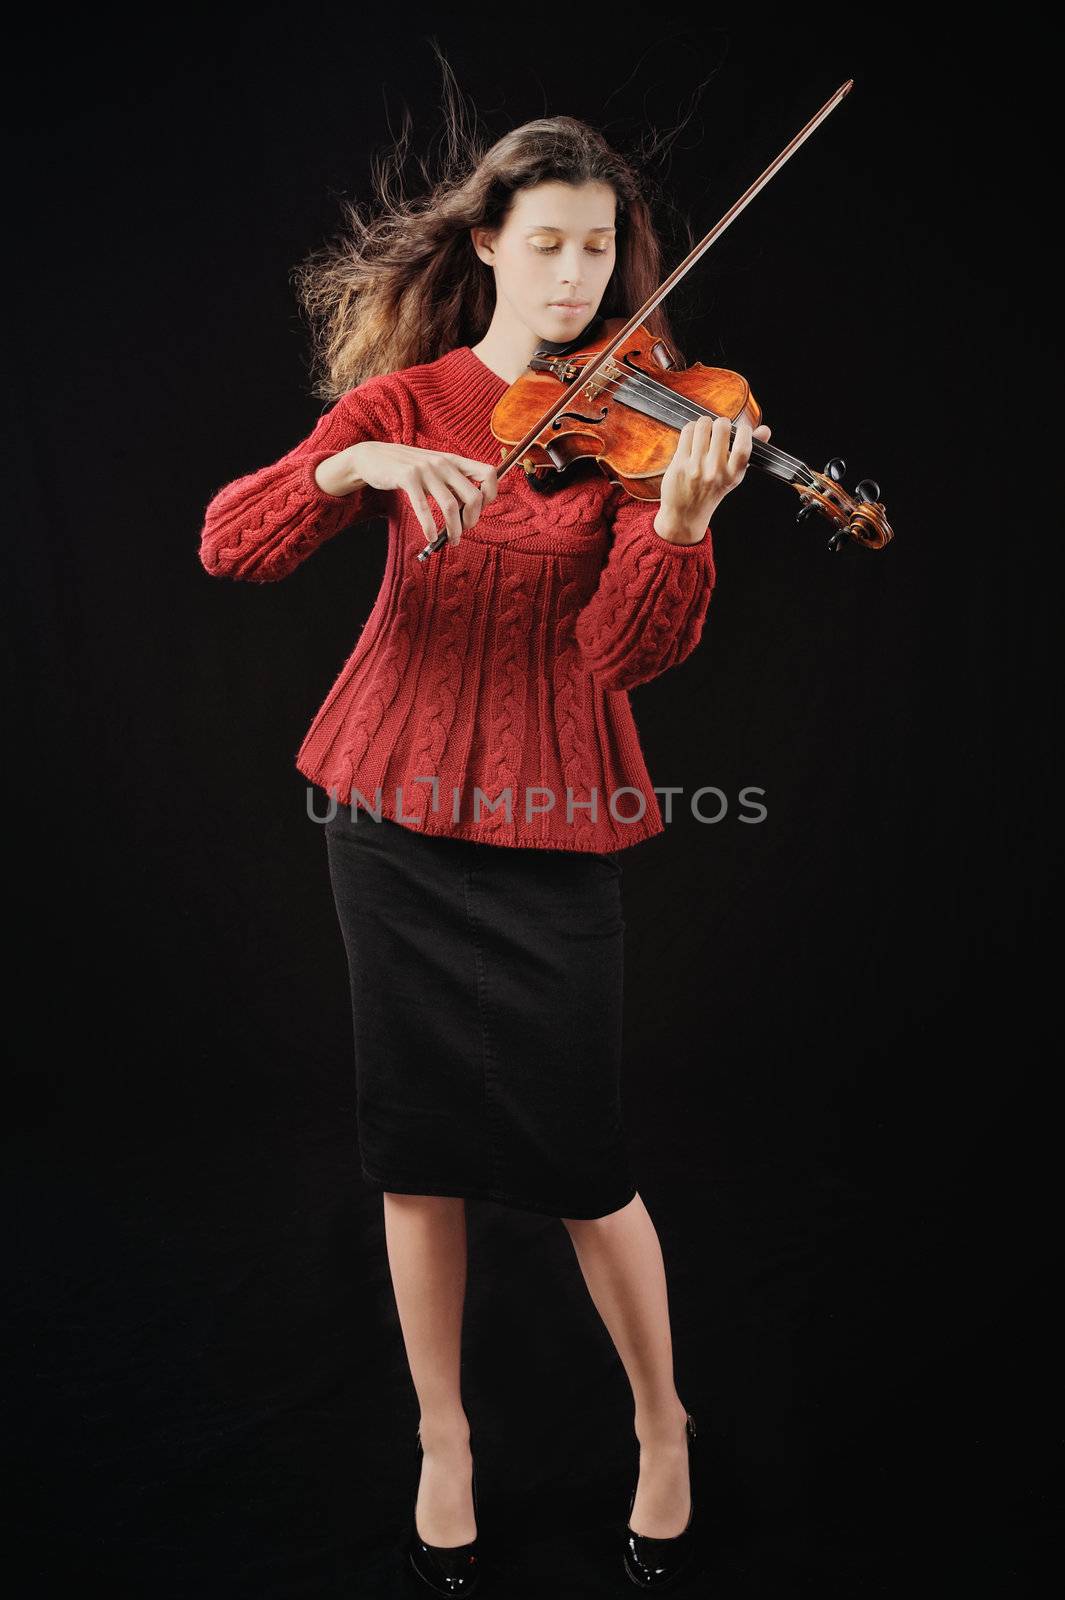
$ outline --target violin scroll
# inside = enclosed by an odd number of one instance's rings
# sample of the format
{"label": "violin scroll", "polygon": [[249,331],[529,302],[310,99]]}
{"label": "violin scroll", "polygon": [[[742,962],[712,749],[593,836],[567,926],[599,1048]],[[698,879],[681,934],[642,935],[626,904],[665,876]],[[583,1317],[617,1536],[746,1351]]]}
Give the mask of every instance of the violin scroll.
{"label": "violin scroll", "polygon": [[841,485],[846,462],[839,458],[832,458],[821,473],[807,468],[807,477],[792,484],[803,503],[795,519],[800,522],[817,512],[835,524],[835,530],[828,542],[828,550],[838,554],[848,537],[868,549],[882,549],[894,536],[880,498],[880,488],[874,479],[863,479],[856,485],[853,498]]}

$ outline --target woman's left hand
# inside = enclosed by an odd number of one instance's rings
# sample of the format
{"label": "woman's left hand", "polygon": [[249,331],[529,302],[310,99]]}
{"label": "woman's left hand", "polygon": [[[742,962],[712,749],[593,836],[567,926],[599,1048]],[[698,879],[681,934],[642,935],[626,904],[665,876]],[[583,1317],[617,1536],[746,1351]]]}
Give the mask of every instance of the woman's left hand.
{"label": "woman's left hand", "polygon": [[701,417],[682,426],[674,456],[662,478],[660,508],[654,523],[655,530],[663,537],[677,543],[698,543],[704,536],[711,517],[725,496],[742,482],[749,462],[754,438],[766,442],[772,431],[765,423],[753,429],[745,416],[737,420],[734,440],[730,452],[729,445],[732,424],[728,417]]}

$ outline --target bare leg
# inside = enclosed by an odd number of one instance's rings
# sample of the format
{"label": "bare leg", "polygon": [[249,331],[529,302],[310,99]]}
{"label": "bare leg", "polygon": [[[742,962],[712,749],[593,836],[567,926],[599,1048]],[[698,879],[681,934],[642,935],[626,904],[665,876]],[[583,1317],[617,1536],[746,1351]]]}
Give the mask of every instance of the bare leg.
{"label": "bare leg", "polygon": [[635,1407],[634,1427],[640,1446],[639,1485],[629,1522],[634,1532],[665,1539],[683,1532],[691,1506],[685,1427],[687,1410],[676,1392],[664,1262],[658,1235],[639,1194],[627,1206],[605,1217],[589,1220],[563,1218],[592,1299],[616,1347],[632,1388]]}
{"label": "bare leg", "polygon": [[472,1501],[472,1463],[468,1422],[460,1392],[461,1333],[467,1271],[466,1210],[463,1198],[403,1194],[386,1191],[383,1196],[385,1234],[391,1276],[407,1357],[420,1408],[419,1433],[424,1454],[415,1511],[418,1534],[428,1543],[444,1546],[468,1543],[478,1536]]}

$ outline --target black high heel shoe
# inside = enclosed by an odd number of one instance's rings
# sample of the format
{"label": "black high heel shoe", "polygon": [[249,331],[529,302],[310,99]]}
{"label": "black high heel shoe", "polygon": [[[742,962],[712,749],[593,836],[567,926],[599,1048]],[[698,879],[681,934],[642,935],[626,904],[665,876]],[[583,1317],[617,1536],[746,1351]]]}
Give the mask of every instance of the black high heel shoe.
{"label": "black high heel shoe", "polygon": [[[414,1571],[437,1594],[453,1597],[471,1596],[479,1590],[480,1570],[478,1539],[458,1546],[434,1546],[423,1540],[417,1530],[416,1507],[412,1509],[408,1543],[408,1556]],[[416,1461],[420,1478],[423,1449],[419,1431],[416,1447]],[[474,1464],[471,1483],[475,1516],[477,1509],[476,1468]]]}
{"label": "black high heel shoe", "polygon": [[[689,1413],[686,1418],[686,1434],[691,1502],[688,1519],[684,1529],[674,1537],[658,1538],[639,1534],[626,1524],[623,1563],[626,1574],[632,1582],[643,1589],[658,1591],[672,1585],[686,1570],[694,1551],[695,1531],[693,1526],[695,1506],[695,1479],[693,1442],[696,1436],[695,1423]],[[634,1487],[627,1512],[630,1517],[637,1493]]]}

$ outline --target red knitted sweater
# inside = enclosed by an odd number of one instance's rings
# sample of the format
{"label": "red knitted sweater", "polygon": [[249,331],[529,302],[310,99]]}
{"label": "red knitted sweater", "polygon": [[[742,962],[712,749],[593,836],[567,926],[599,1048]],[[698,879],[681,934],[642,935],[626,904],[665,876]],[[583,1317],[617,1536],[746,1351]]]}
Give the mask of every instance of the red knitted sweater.
{"label": "red knitted sweater", "polygon": [[201,563],[211,575],[264,583],[285,578],[324,541],[366,517],[388,516],[388,553],[379,595],[359,637],[294,756],[297,770],[338,799],[424,831],[505,846],[611,852],[665,831],[627,694],[686,658],[699,642],[715,576],[711,531],[693,545],[672,544],[653,530],[658,501],[640,503],[598,471],[541,495],[516,466],[500,480],[498,495],[458,543],[417,562],[426,539],[405,493],[365,487],[345,496],[329,496],[314,481],[318,463],[358,440],[382,440],[455,452],[491,463],[503,457],[488,421],[507,385],[465,345],[438,359],[364,381],[323,414],[308,437],[278,461],[222,486],[206,507],[200,545]]}

